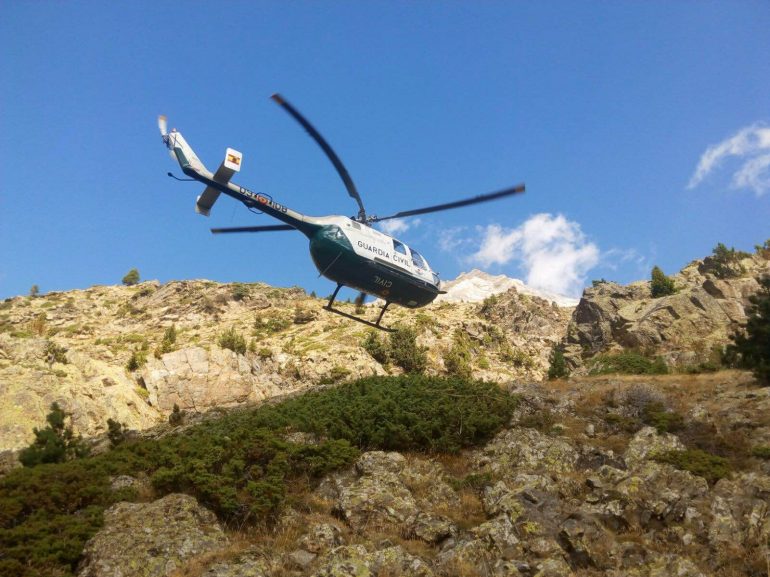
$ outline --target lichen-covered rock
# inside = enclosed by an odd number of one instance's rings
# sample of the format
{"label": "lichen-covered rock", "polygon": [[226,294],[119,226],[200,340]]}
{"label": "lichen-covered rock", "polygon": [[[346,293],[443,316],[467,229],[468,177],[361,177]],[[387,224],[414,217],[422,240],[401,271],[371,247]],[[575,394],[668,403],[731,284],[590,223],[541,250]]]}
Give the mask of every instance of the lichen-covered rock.
{"label": "lichen-covered rock", "polygon": [[318,523],[310,526],[306,534],[303,535],[298,542],[298,546],[303,549],[312,553],[318,554],[342,545],[344,541],[339,528],[334,525],[327,523]]}
{"label": "lichen-covered rock", "polygon": [[515,521],[520,517],[524,509],[518,498],[517,493],[510,489],[504,481],[500,481],[493,486],[486,487],[484,490],[482,500],[485,512],[488,516],[493,517],[501,515],[506,515],[510,520]]}
{"label": "lichen-covered rock", "polygon": [[[437,465],[415,459],[409,462],[400,453],[373,451],[362,454],[353,467],[353,472],[343,472],[332,475],[324,481],[320,490],[322,494],[335,500],[334,510],[357,532],[379,526],[387,526],[398,529],[401,533],[431,543],[436,543],[455,533],[455,526],[448,518],[432,509],[447,510],[457,502],[457,496],[443,481],[444,474]],[[419,498],[410,490],[410,486],[420,493]],[[441,495],[447,495],[447,501],[441,501]],[[423,491],[431,483],[433,489]]]}
{"label": "lichen-covered rock", "polygon": [[398,473],[403,468],[405,461],[404,457],[397,453],[372,452],[363,454],[354,466],[357,476],[348,483],[342,483],[338,490],[338,498],[335,509],[353,529],[360,530],[380,524],[399,526],[403,527],[408,519],[416,517],[418,512],[417,504],[412,494],[399,477]]}
{"label": "lichen-covered rock", "polygon": [[221,549],[228,545],[228,540],[212,512],[198,504],[195,499],[186,495],[172,494],[151,503],[132,503],[122,502],[112,506],[104,513],[104,526],[85,546],[83,559],[78,573],[79,577],[159,577],[168,575],[180,567],[190,558]]}
{"label": "lichen-covered rock", "polygon": [[517,427],[500,433],[476,454],[474,461],[477,468],[490,473],[495,477],[510,478],[521,472],[538,472],[561,473],[574,470],[580,454],[566,440],[546,435],[532,428]]}
{"label": "lichen-covered rock", "polygon": [[708,528],[708,540],[714,546],[726,543],[741,544],[766,542],[770,535],[770,477],[754,473],[737,475],[733,480],[721,479],[714,488],[714,494],[710,509],[711,519]]}
{"label": "lichen-covered rock", "polygon": [[591,516],[572,515],[562,523],[558,538],[560,543],[569,556],[571,564],[576,567],[595,567],[601,569],[609,569],[615,565],[614,537],[612,533],[604,530]]}
{"label": "lichen-covered rock", "polygon": [[225,561],[216,561],[210,565],[201,573],[201,577],[270,577],[275,574],[273,563],[262,554],[258,552],[247,552],[238,555]]}
{"label": "lichen-covered rock", "polygon": [[419,558],[408,553],[400,546],[395,546],[369,552],[363,545],[352,545],[340,547],[331,551],[319,561],[320,566],[312,577],[375,577],[379,575],[398,575],[406,577],[433,577],[434,574],[429,565]]}
{"label": "lichen-covered rock", "polygon": [[625,461],[629,468],[637,467],[641,465],[648,459],[657,454],[661,454],[670,451],[682,451],[686,448],[676,436],[669,433],[658,434],[654,427],[645,427],[637,432],[630,442],[624,456]]}
{"label": "lichen-covered rock", "polygon": [[431,544],[436,544],[453,535],[456,531],[456,526],[451,520],[444,516],[421,511],[413,518],[408,520],[407,524],[409,528],[408,533],[409,537],[417,538]]}

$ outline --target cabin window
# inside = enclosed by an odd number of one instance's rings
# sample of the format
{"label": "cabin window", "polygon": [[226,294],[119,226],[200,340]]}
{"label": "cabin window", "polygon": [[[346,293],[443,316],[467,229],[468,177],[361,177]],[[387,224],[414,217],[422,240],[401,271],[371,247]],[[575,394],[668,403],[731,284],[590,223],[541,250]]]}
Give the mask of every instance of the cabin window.
{"label": "cabin window", "polygon": [[419,268],[426,268],[426,265],[424,260],[423,259],[420,254],[413,250],[412,251],[412,260],[414,265]]}
{"label": "cabin window", "polygon": [[354,229],[360,230],[360,226],[359,223],[355,222],[352,222],[352,225]]}
{"label": "cabin window", "polygon": [[394,239],[393,238],[393,242],[394,250],[397,252],[406,256],[407,255],[406,248],[404,244]]}

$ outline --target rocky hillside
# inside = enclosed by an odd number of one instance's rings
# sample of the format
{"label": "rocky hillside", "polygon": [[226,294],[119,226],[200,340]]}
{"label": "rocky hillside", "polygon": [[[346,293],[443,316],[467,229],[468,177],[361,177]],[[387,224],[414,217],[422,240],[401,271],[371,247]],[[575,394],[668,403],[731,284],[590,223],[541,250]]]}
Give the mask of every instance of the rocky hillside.
{"label": "rocky hillside", "polygon": [[[166,420],[174,405],[187,412],[205,412],[213,408],[233,407],[343,379],[402,372],[396,364],[379,364],[362,346],[369,328],[322,310],[325,300],[307,296],[302,289],[280,289],[261,284],[220,284],[208,281],[177,281],[168,283],[146,282],[132,287],[102,286],[35,297],[17,297],[0,303],[0,450],[23,447],[31,441],[33,427],[43,427],[51,402],[58,402],[72,417],[75,431],[89,437],[105,433],[109,417],[134,430],[142,430]],[[516,379],[539,380],[547,373],[549,351],[564,335],[571,311],[548,301],[509,290],[487,303],[437,303],[417,311],[395,308],[386,315],[387,323],[412,327],[417,333],[417,344],[428,352],[427,373],[446,373],[445,357],[457,344],[467,356],[468,366],[478,377],[503,383]],[[229,330],[244,339],[240,353],[221,346],[221,336]],[[363,315],[374,319],[378,311],[370,304]],[[353,314],[355,305],[342,303],[342,309]]]}
{"label": "rocky hillside", "polygon": [[210,511],[188,495],[174,493],[155,499],[146,479],[116,476],[112,490],[133,487],[145,499],[115,504],[105,512],[103,528],[87,543],[77,574],[81,577],[188,576],[402,576],[645,577],[765,576],[770,525],[770,467],[766,460],[770,454],[770,390],[757,388],[747,374],[734,372],[695,376],[585,378],[558,383],[513,387],[519,404],[509,425],[484,445],[452,455],[374,451],[363,452],[354,463],[293,494],[294,505],[284,509],[271,528],[242,529],[220,523]]}
{"label": "rocky hillside", "polygon": [[563,342],[565,355],[573,371],[585,373],[590,367],[591,361],[598,353],[609,353],[632,349],[649,356],[661,356],[670,367],[685,369],[708,363],[718,362],[720,350],[730,341],[729,336],[746,323],[746,307],[750,304],[748,298],[759,290],[758,278],[770,274],[770,250],[765,250],[753,255],[746,255],[724,264],[713,256],[693,262],[671,277],[676,293],[652,298],[650,281],[640,281],[624,286],[611,282],[595,282],[593,287],[586,289],[574,313]]}
{"label": "rocky hillside", "polygon": [[[401,373],[397,364],[378,362],[364,346],[369,328],[323,311],[324,300],[307,296],[302,289],[280,289],[261,284],[220,284],[208,281],[174,281],[163,285],[150,281],[132,287],[102,286],[35,297],[17,297],[0,302],[0,451],[21,448],[31,441],[33,427],[42,426],[51,403],[56,401],[72,416],[75,431],[89,437],[104,433],[109,417],[139,431],[166,420],[175,405],[191,413],[238,406],[328,383],[363,376]],[[446,283],[445,299],[417,311],[394,308],[386,317],[391,325],[410,327],[417,333],[417,345],[426,350],[428,375],[458,370],[458,360],[478,378],[499,382],[542,380],[548,372],[551,349],[559,344],[574,375],[590,372],[595,355],[632,349],[650,357],[661,356],[670,366],[685,370],[714,363],[734,330],[745,322],[748,297],[758,289],[757,278],[770,272],[770,251],[765,250],[726,265],[713,256],[692,263],[672,277],[676,293],[652,299],[649,280],[624,286],[602,281],[587,289],[575,309],[559,295],[538,295],[515,279],[473,271]],[[222,335],[231,330],[230,341],[243,337],[240,352],[233,342],[223,347]],[[365,306],[364,316],[376,318],[376,304]],[[341,303],[342,308],[353,314],[355,305]]]}

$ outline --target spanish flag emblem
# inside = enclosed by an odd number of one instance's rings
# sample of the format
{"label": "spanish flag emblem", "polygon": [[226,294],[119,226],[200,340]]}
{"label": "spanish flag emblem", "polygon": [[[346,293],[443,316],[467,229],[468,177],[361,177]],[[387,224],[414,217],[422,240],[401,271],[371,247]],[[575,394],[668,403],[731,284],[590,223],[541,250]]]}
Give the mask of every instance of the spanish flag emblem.
{"label": "spanish flag emblem", "polygon": [[241,158],[233,154],[228,154],[227,157],[227,161],[234,164],[239,166],[241,161]]}

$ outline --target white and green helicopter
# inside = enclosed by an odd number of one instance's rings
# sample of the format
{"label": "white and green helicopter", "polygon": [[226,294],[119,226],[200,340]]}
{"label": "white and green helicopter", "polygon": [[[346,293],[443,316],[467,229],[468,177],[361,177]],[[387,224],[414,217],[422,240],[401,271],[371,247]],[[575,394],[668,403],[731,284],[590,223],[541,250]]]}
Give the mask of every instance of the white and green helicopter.
{"label": "white and green helicopter", "polygon": [[[342,162],[322,136],[295,108],[277,93],[271,98],[297,120],[322,149],[335,167],[349,194],[358,203],[359,211],[355,217],[333,215],[317,217],[301,214],[276,201],[268,194],[254,192],[231,181],[232,176],[241,169],[242,153],[228,147],[223,161],[214,174],[206,168],[177,129],[168,132],[166,116],[159,116],[158,124],[164,143],[187,176],[207,186],[196,202],[196,212],[207,217],[221,192],[234,198],[251,210],[258,210],[285,223],[278,225],[212,228],[212,234],[298,230],[309,238],[311,256],[320,274],[338,284],[324,309],[382,330],[390,330],[380,324],[387,307],[392,303],[411,308],[426,306],[442,293],[439,277],[417,251],[391,236],[372,227],[372,223],[440,211],[498,199],[525,191],[523,184],[499,191],[449,203],[399,212],[389,216],[380,217],[367,215],[360,195]],[[360,291],[361,303],[366,294],[380,298],[385,302],[375,323],[333,308],[335,297],[344,285]]]}

